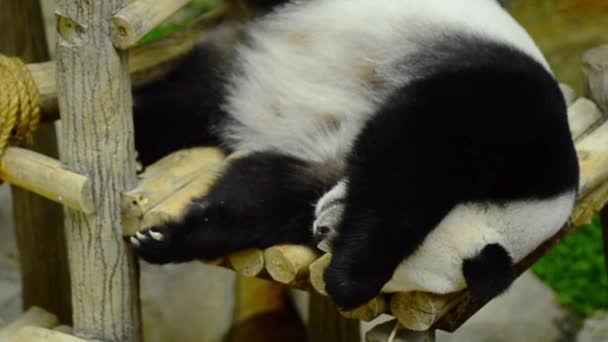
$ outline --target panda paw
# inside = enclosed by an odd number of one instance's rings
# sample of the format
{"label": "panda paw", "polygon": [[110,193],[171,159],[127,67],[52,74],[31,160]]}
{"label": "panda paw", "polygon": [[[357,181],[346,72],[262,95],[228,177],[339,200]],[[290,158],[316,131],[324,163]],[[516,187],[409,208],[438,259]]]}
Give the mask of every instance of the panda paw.
{"label": "panda paw", "polygon": [[174,221],[152,227],[138,232],[129,238],[129,241],[141,258],[150,263],[159,264],[173,263],[190,261],[201,257],[205,248],[206,241],[203,239],[205,232],[210,230],[210,224],[208,216],[209,209],[212,207],[209,203],[202,201],[193,203],[187,210],[184,218],[178,221]]}
{"label": "panda paw", "polygon": [[179,251],[180,246],[179,239],[179,232],[180,228],[173,223],[157,226],[140,231],[128,239],[142,259],[155,264],[164,264],[178,261],[181,251]]}
{"label": "panda paw", "polygon": [[334,302],[341,308],[347,310],[352,310],[366,303],[379,294],[385,283],[389,280],[391,275],[389,274],[387,279],[386,275],[376,274],[372,270],[366,271],[361,268],[341,268],[331,264],[325,271],[324,278],[326,286],[326,290]]}

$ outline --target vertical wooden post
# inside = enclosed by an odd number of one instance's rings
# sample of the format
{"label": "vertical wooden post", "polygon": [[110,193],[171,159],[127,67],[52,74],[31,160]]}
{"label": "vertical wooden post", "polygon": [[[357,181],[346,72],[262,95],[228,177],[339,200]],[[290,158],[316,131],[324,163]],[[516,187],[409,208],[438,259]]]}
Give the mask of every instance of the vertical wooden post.
{"label": "vertical wooden post", "polygon": [[352,342],[361,340],[360,331],[360,322],[357,320],[347,319],[341,316],[333,302],[327,297],[322,296],[311,291],[310,296],[308,331],[308,340],[311,342]]}
{"label": "vertical wooden post", "polygon": [[76,335],[91,339],[126,342],[141,340],[140,315],[138,303],[137,262],[131,250],[122,238],[122,226],[120,200],[121,192],[132,189],[136,182],[132,116],[131,107],[132,103],[127,56],[126,52],[115,50],[110,39],[112,15],[127,4],[128,0],[57,0],[58,31],[57,58],[57,80],[62,126],[62,160],[69,170],[88,176],[92,184],[96,210],[96,214],[88,215],[69,209],[65,209],[69,257],[71,271],[74,329]]}
{"label": "vertical wooden post", "polygon": [[[63,224],[63,214],[61,206],[40,197],[34,194],[16,187],[12,187],[12,194],[14,205],[16,235],[21,268],[23,307],[39,306],[57,315],[63,323],[71,323],[70,283],[68,270],[66,245]],[[28,63],[45,61],[49,58],[40,4],[39,0],[0,0],[0,31],[2,35],[0,42],[0,52],[9,55],[18,56]],[[34,135],[34,143],[30,148],[53,157],[58,157],[56,134],[53,122],[41,126]]]}

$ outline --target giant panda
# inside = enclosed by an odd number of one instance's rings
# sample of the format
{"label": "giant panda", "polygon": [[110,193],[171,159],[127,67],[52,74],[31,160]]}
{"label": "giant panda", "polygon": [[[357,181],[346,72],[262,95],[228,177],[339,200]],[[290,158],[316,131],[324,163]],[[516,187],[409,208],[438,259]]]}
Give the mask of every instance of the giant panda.
{"label": "giant panda", "polygon": [[263,2],[253,19],[241,25],[223,25],[205,35],[194,51],[170,75],[134,93],[135,143],[143,163],[148,164],[175,150],[200,145],[216,145],[228,152],[245,152],[222,171],[208,193],[194,199],[180,219],[142,231],[130,240],[144,261],[160,264],[218,257],[240,249],[286,243],[317,245],[332,252],[332,260],[324,275],[327,291],[337,305],[348,310],[362,304],[381,292],[420,290],[445,293],[468,287],[475,296],[490,299],[504,292],[514,280],[513,265],[566,223],[575,201],[578,182],[578,163],[568,125],[564,98],[549,66],[532,39],[495,0],[289,0]]}

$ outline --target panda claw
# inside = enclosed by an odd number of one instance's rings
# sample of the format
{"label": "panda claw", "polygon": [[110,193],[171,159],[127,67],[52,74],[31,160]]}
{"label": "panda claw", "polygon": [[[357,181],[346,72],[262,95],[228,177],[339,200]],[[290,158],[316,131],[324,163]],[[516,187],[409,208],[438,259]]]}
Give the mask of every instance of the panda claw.
{"label": "panda claw", "polygon": [[151,230],[150,229],[149,233],[152,238],[157,241],[162,241],[164,239],[164,235],[162,233]]}
{"label": "panda claw", "polygon": [[138,231],[137,233],[136,231],[136,235],[137,239],[142,240],[146,240],[147,238],[148,237],[144,234]]}
{"label": "panda claw", "polygon": [[141,245],[140,241],[134,236],[131,236],[130,239],[131,244],[135,246],[136,247],[140,247]]}

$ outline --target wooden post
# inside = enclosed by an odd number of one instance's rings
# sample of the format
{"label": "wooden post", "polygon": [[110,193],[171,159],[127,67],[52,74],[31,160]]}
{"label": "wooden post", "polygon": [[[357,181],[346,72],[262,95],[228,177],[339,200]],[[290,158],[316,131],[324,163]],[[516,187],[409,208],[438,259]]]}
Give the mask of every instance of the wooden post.
{"label": "wooden post", "polygon": [[[63,228],[63,213],[61,207],[34,194],[16,187],[12,187],[17,243],[21,270],[23,309],[38,306],[56,314],[62,322],[71,323],[70,283],[69,278],[65,236]],[[45,61],[49,58],[40,4],[39,0],[3,0],[0,4],[0,30],[2,37],[0,41],[0,53],[18,56],[28,63]],[[40,127],[34,135],[34,143],[29,148],[53,157],[58,157],[56,134],[53,123],[49,123]]]}
{"label": "wooden post", "polygon": [[328,297],[322,296],[311,291],[310,296],[308,331],[308,340],[311,342],[349,342],[361,340],[360,333],[359,321],[345,318],[339,313],[336,307]]}
{"label": "wooden post", "polygon": [[136,181],[136,170],[131,107],[132,103],[126,52],[115,50],[110,39],[112,15],[127,4],[128,0],[58,0],[57,5],[58,30],[57,59],[57,82],[62,125],[62,161],[68,169],[86,176],[90,179],[96,211],[91,215],[65,208],[69,257],[71,272],[74,327],[75,335],[89,339],[127,342],[141,340],[140,318],[137,281],[137,261],[132,251],[122,238],[121,193],[134,188]]}

